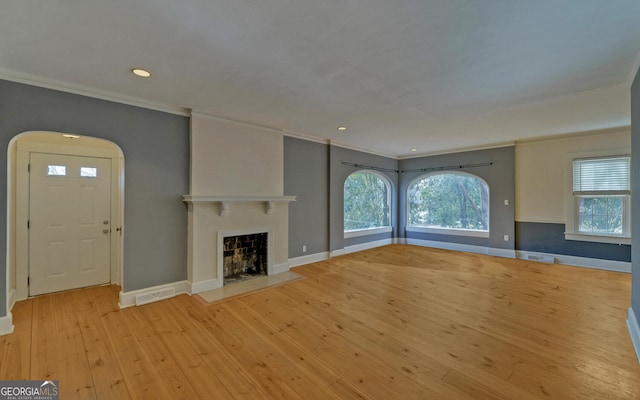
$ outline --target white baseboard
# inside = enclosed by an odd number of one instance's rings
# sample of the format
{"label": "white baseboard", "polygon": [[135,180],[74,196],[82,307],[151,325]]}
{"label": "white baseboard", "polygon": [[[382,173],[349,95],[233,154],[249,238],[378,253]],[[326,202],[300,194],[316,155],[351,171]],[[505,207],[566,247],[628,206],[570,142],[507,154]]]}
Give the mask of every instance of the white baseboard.
{"label": "white baseboard", "polygon": [[2,317],[0,317],[0,335],[4,335],[12,333],[14,330],[14,326],[12,322],[12,315],[10,311],[6,316]]}
{"label": "white baseboard", "polygon": [[274,265],[272,267],[272,274],[278,274],[280,273],[289,271],[290,267],[289,261],[285,263]]}
{"label": "white baseboard", "polygon": [[187,293],[191,294],[195,294],[211,290],[220,288],[223,286],[223,282],[221,282],[217,279],[209,279],[209,280],[192,283],[188,282],[188,289]]}
{"label": "white baseboard", "polygon": [[8,310],[12,310],[13,307],[16,301],[16,292],[13,288],[9,290],[8,302],[9,308],[8,306]]}
{"label": "white baseboard", "polygon": [[434,241],[418,239],[406,238],[406,244],[416,245],[425,247],[429,247],[448,250],[452,250],[473,253],[489,255],[489,248],[484,246],[480,246],[438,241]]}
{"label": "white baseboard", "polygon": [[342,249],[341,249],[330,251],[330,258],[331,258],[347,254],[344,248]]}
{"label": "white baseboard", "polygon": [[330,258],[352,253],[366,250],[396,243],[396,239],[389,238],[355,245],[350,246],[346,246],[345,248],[332,251],[328,254]]}
{"label": "white baseboard", "polygon": [[446,242],[434,241],[407,238],[405,243],[416,245],[451,250],[490,255],[509,258],[514,258],[525,259],[530,255],[555,259],[557,263],[568,265],[619,272],[631,273],[631,263],[618,261],[564,255],[516,250],[491,248],[487,247]]}
{"label": "white baseboard", "polygon": [[630,333],[631,339],[639,362],[640,364],[640,327],[637,320],[634,312],[632,308],[629,308],[628,313],[627,325]]}
{"label": "white baseboard", "polygon": [[506,258],[510,258],[515,259],[516,257],[516,251],[512,249],[511,249],[510,249],[488,248],[488,255],[501,257]]}
{"label": "white baseboard", "polygon": [[[152,295],[156,293],[164,291],[168,289],[173,289],[176,295],[185,293],[191,295],[215,289],[221,288],[222,286],[221,282],[217,279],[209,279],[209,280],[192,283],[188,281],[181,281],[128,292],[120,292],[119,305],[120,308],[124,308],[136,305],[136,297],[139,296]],[[281,263],[283,264],[274,265],[271,273],[276,274],[288,271],[290,268],[290,263]],[[160,300],[165,298],[165,297],[157,299]]]}
{"label": "white baseboard", "polygon": [[525,259],[529,256],[534,256],[550,258],[561,264],[611,271],[618,272],[631,273],[631,263],[629,262],[616,261],[592,258],[555,254],[549,253],[533,252],[518,250],[516,253],[518,259]]}
{"label": "white baseboard", "polygon": [[366,250],[387,245],[393,244],[393,239],[384,239],[380,240],[349,246],[344,247],[344,254],[348,254],[352,253]]}
{"label": "white baseboard", "polygon": [[330,252],[320,252],[322,253],[317,253],[304,256],[296,257],[289,260],[289,264],[291,268],[298,266],[326,260],[330,258]]}
{"label": "white baseboard", "polygon": [[191,284],[187,281],[181,281],[168,284],[155,286],[153,287],[141,289],[129,292],[120,292],[119,301],[119,307],[124,308],[136,305],[136,296],[147,295],[151,295],[156,292],[162,291],[168,289],[173,289],[176,295],[185,293],[190,294]]}

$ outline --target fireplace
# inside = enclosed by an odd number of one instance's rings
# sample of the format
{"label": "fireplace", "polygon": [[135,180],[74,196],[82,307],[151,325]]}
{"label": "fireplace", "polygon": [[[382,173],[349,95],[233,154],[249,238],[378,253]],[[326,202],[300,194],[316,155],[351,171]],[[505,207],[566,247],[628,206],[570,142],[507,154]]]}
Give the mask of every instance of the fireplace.
{"label": "fireplace", "polygon": [[223,284],[226,285],[234,282],[246,280],[258,276],[268,274],[268,232],[260,232],[234,236],[227,236],[223,237]]}
{"label": "fireplace", "polygon": [[217,248],[218,260],[217,264],[218,276],[222,278],[222,284],[226,285],[230,283],[246,280],[258,276],[272,274],[271,257],[272,250],[271,235],[271,229],[259,228],[250,230],[238,231],[218,231],[218,241]]}
{"label": "fireplace", "polygon": [[[257,197],[222,197],[185,195],[185,201],[188,205],[189,230],[188,237],[188,262],[187,279],[190,286],[189,293],[194,294],[223,287],[225,274],[225,250],[227,257],[232,256],[230,244],[225,247],[225,238],[266,233],[266,255],[256,255],[256,260],[266,258],[266,264],[257,269],[262,274],[266,270],[266,275],[272,275],[289,270],[288,257],[288,203],[296,198],[292,196]],[[231,268],[227,260],[227,269]]]}

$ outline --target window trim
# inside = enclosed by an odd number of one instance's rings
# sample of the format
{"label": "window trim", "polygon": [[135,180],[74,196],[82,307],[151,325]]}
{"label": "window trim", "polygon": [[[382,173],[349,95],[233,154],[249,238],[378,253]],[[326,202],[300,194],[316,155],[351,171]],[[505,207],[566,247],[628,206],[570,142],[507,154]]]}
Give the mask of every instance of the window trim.
{"label": "window trim", "polygon": [[[631,215],[631,192],[627,193],[621,193],[618,191],[609,191],[582,193],[576,195],[573,190],[573,161],[581,159],[591,159],[621,157],[630,157],[629,149],[613,149],[615,150],[581,153],[567,153],[565,161],[565,230],[564,234],[565,240],[593,242],[599,243],[618,244],[630,245],[632,236]],[[597,233],[580,232],[576,225],[579,220],[578,198],[582,196],[600,197],[623,197],[623,235],[617,235]]]}
{"label": "window trim", "polygon": [[459,228],[447,228],[425,227],[414,226],[406,225],[406,232],[414,232],[457,236],[471,237],[490,238],[490,231],[476,230],[465,229]]}
{"label": "window trim", "polygon": [[344,239],[350,238],[372,235],[392,232],[393,228],[390,226],[385,226],[387,227],[368,228],[353,230],[344,231]]}
{"label": "window trim", "polygon": [[[405,230],[408,232],[413,232],[435,234],[468,237],[490,238],[491,222],[491,190],[490,186],[485,179],[477,175],[462,171],[434,171],[419,176],[408,182],[405,193]],[[412,185],[421,180],[436,175],[446,175],[444,174],[455,175],[466,175],[478,179],[488,187],[489,197],[488,203],[489,207],[488,230],[474,230],[461,228],[429,227],[411,225],[409,221],[410,215],[410,200],[409,191]]]}
{"label": "window trim", "polygon": [[[378,234],[392,232],[393,228],[392,223],[393,207],[391,194],[393,189],[392,181],[385,175],[377,171],[368,169],[360,169],[350,173],[345,179],[343,183],[343,194],[342,198],[343,216],[343,229],[344,239]],[[355,173],[369,173],[378,176],[386,186],[387,190],[388,220],[388,225],[370,228],[366,228],[349,230],[344,230],[344,203],[345,197],[344,190],[344,186],[348,178]]]}

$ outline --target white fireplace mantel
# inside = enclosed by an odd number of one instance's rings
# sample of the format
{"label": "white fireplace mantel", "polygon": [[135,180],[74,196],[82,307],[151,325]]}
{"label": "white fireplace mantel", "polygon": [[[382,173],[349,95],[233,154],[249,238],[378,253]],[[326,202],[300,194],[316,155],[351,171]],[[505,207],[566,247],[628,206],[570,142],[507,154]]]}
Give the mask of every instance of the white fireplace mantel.
{"label": "white fireplace mantel", "polygon": [[233,203],[261,202],[265,204],[265,214],[270,214],[273,208],[274,203],[276,203],[296,201],[296,196],[221,196],[199,195],[183,195],[183,201],[189,203],[220,203],[220,216],[224,216],[227,214],[230,204]]}

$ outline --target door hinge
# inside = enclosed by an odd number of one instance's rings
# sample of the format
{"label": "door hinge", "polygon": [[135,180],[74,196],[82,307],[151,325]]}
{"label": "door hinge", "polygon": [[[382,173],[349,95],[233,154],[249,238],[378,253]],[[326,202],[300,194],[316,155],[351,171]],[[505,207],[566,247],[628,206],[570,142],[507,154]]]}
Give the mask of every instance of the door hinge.
{"label": "door hinge", "polygon": [[28,277],[27,280],[27,286],[31,285],[30,284],[30,277]]}
{"label": "door hinge", "polygon": [[27,228],[30,229],[30,220],[28,220],[27,223]]}
{"label": "door hinge", "polygon": [[28,169],[29,174],[30,172],[30,162],[28,165],[27,171]]}

